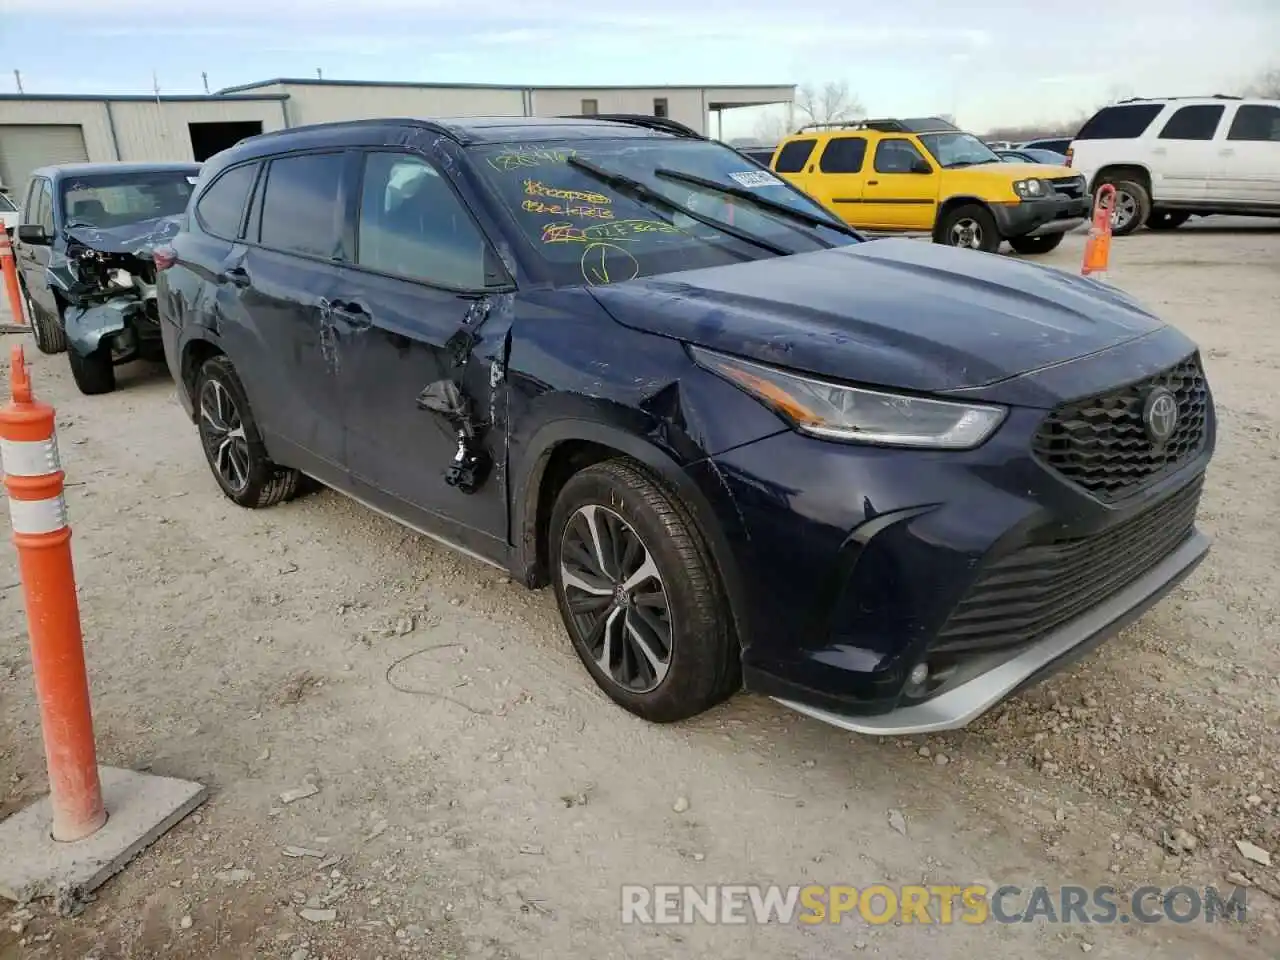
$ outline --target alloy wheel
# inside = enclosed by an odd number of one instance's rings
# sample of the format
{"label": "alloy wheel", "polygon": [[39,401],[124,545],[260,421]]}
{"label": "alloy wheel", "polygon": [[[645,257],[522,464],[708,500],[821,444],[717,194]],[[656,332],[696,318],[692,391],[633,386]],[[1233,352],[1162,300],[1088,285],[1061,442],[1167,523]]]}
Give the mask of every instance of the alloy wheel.
{"label": "alloy wheel", "polygon": [[200,434],[209,461],[228,488],[237,494],[243,492],[249,483],[250,453],[242,418],[233,397],[224,385],[216,379],[207,379],[202,387],[200,399]]}
{"label": "alloy wheel", "polygon": [[981,224],[971,218],[963,218],[953,224],[950,233],[951,245],[970,249],[981,250],[983,243],[983,232]]}
{"label": "alloy wheel", "polygon": [[1128,225],[1138,213],[1138,201],[1132,194],[1122,190],[1117,190],[1114,199],[1114,209],[1112,215],[1112,231],[1122,229]]}
{"label": "alloy wheel", "polygon": [[671,609],[666,589],[652,555],[633,527],[618,514],[600,505],[588,504],[575,511],[565,526],[561,542],[560,578],[573,623],[584,647],[604,675],[631,693],[648,693],[659,686],[670,670],[672,651]]}

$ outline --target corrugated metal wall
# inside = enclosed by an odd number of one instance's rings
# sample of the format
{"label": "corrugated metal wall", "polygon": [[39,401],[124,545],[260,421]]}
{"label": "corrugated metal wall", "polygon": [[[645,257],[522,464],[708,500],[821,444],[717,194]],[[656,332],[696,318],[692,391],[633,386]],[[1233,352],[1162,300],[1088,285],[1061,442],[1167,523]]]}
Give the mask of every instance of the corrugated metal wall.
{"label": "corrugated metal wall", "polygon": [[706,132],[706,117],[703,102],[703,91],[699,89],[677,89],[656,87],[648,89],[583,89],[533,89],[533,114],[539,116],[575,115],[583,113],[583,100],[596,100],[598,113],[625,113],[655,115],[655,100],[663,99],[667,101],[668,117],[702,133]]}
{"label": "corrugated metal wall", "polygon": [[110,103],[120,149],[120,160],[145,161],[190,161],[194,159],[188,124],[233,121],[261,121],[263,133],[285,126],[280,101],[237,101],[229,99],[215,101],[163,101],[159,103],[142,101],[115,101]]}
{"label": "corrugated metal wall", "polygon": [[522,88],[445,88],[335,85],[287,85],[282,89],[289,94],[288,109],[291,126],[342,120],[385,117],[514,116],[524,116],[524,94]]}

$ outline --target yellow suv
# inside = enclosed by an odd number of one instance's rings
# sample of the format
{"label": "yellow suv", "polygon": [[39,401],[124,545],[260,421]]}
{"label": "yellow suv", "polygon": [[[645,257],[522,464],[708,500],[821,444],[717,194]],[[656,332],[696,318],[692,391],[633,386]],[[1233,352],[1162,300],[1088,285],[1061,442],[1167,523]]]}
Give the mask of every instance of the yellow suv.
{"label": "yellow suv", "polygon": [[772,158],[770,168],[855,227],[876,231],[927,231],[939,243],[994,252],[1005,239],[1019,254],[1043,254],[1058,246],[1065,232],[1079,226],[1089,214],[1091,204],[1083,176],[1067,167],[1004,161],[975,137],[938,118],[866,120],[855,123],[812,125],[782,140]]}

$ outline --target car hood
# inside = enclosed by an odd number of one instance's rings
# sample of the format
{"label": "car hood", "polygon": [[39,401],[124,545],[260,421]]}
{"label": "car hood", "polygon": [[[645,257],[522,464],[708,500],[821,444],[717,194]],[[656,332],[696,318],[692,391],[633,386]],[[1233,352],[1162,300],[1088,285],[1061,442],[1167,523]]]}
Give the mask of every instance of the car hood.
{"label": "car hood", "polygon": [[1124,294],[1089,279],[999,256],[897,238],[870,241],[834,249],[651,277],[590,289],[597,300],[618,322],[633,328],[800,371],[873,385],[931,392],[979,387],[1104,350],[1162,328],[1165,324]]}
{"label": "car hood", "polygon": [[118,253],[149,257],[153,248],[177,234],[181,224],[181,215],[177,215],[140,221],[110,228],[86,226],[66,227],[65,234],[68,240],[104,253]]}
{"label": "car hood", "polygon": [[1028,178],[1049,178],[1053,179],[1079,176],[1079,171],[1066,167],[1052,164],[1020,162],[995,161],[956,169],[967,174],[976,173],[989,173],[1007,181]]}

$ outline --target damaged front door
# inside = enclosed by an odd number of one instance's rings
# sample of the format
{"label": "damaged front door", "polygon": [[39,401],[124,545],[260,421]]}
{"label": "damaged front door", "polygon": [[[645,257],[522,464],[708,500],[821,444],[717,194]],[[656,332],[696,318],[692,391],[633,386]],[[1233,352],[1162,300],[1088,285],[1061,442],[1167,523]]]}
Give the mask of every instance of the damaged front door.
{"label": "damaged front door", "polygon": [[[338,358],[336,368],[346,429],[346,462],[357,497],[481,552],[506,538],[505,454],[506,446],[504,362],[510,320],[507,281],[481,231],[443,173],[418,154],[372,150],[366,154],[359,190],[354,263],[341,269],[336,292],[329,302]],[[462,435],[475,471],[453,469]],[[447,407],[458,412],[457,417],[439,412]]]}

